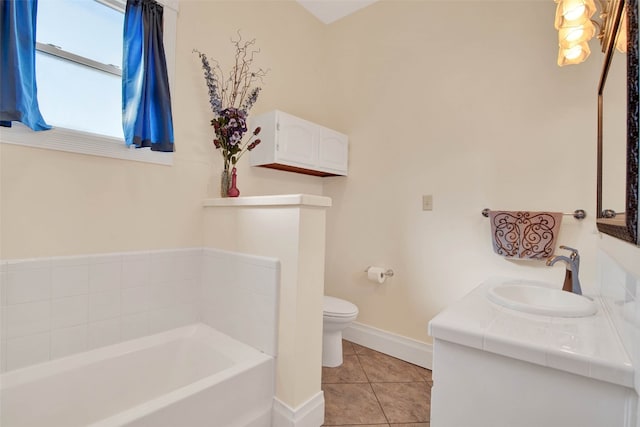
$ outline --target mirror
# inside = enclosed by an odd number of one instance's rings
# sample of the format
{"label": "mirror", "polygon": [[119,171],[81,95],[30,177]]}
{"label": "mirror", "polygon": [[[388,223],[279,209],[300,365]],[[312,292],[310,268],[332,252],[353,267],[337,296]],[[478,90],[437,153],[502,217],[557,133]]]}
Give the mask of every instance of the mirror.
{"label": "mirror", "polygon": [[[632,243],[640,245],[638,238],[638,120],[638,0],[612,0],[611,16],[613,24],[610,28],[610,33],[605,35],[605,57],[598,92],[598,129],[597,226],[600,231]],[[624,12],[627,20],[627,55],[616,52],[615,44]]]}

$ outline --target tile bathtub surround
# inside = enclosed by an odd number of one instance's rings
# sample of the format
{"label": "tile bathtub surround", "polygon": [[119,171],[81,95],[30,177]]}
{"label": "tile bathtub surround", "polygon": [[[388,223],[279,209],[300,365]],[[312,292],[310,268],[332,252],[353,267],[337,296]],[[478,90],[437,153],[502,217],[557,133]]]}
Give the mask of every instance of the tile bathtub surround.
{"label": "tile bathtub surround", "polygon": [[200,308],[202,321],[215,329],[273,356],[277,356],[277,343],[279,308],[280,263],[274,258],[255,256],[206,248],[203,252],[201,303]]}
{"label": "tile bathtub surround", "polygon": [[383,427],[428,427],[430,420],[430,399],[433,382],[430,371],[348,341],[343,341],[343,365],[336,368],[322,368],[322,387],[325,399],[325,419],[324,426],[337,426],[346,425],[364,427],[374,426]]}
{"label": "tile bathtub surround", "polygon": [[203,248],[173,250],[20,260],[0,261],[0,308],[1,322],[0,345],[0,372],[15,369],[107,345],[152,334],[198,321],[202,321],[239,340],[272,355],[276,356],[280,267],[275,259]]}
{"label": "tile bathtub surround", "polygon": [[197,319],[202,259],[202,248],[173,250],[0,261],[1,330],[0,335],[0,371],[10,370],[191,323]]}

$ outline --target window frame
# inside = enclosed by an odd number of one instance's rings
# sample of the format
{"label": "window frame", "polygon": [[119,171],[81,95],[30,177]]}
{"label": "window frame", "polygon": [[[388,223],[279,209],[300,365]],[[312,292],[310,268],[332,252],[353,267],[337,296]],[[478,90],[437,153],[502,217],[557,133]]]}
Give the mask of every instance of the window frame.
{"label": "window frame", "polygon": [[[148,148],[130,148],[125,145],[123,138],[116,138],[67,128],[55,127],[50,130],[36,132],[19,122],[14,122],[10,128],[2,128],[0,135],[0,144],[8,144],[105,157],[171,166],[173,162],[173,152],[153,152]],[[174,88],[177,17],[179,5],[179,0],[155,0],[164,7],[164,27],[163,32],[165,53],[171,94]],[[126,3],[124,0],[94,0],[107,6],[124,11]],[[89,67],[92,65],[84,64]]]}

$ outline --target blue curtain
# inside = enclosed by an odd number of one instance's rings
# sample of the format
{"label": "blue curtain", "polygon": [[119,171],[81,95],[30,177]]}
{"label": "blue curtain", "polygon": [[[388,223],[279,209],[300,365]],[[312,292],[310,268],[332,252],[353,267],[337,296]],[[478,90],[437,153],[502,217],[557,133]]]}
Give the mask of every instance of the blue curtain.
{"label": "blue curtain", "polygon": [[42,116],[38,107],[35,65],[37,0],[0,0],[0,126],[10,127],[12,121],[19,121],[36,131],[51,129]]}
{"label": "blue curtain", "polygon": [[170,95],[163,41],[163,7],[153,0],[128,0],[125,13],[122,87],[123,109],[123,129],[127,146],[133,145],[138,148],[149,147],[154,151],[174,152],[174,142]]}

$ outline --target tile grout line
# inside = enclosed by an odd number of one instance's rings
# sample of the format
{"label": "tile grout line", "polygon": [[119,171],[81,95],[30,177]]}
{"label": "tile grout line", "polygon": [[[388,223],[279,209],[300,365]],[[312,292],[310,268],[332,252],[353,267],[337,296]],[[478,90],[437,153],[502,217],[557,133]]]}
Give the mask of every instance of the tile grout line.
{"label": "tile grout line", "polygon": [[358,361],[358,363],[368,381],[369,386],[371,389],[383,415],[384,416],[386,421],[387,421],[387,425],[390,425],[389,417],[387,415],[382,404],[379,399],[372,385],[372,382],[362,364],[360,360],[360,356],[357,352],[355,348],[354,347],[354,352]]}
{"label": "tile grout line", "polygon": [[[376,392],[372,384],[422,384],[431,389],[433,381],[428,379],[427,375],[423,374],[421,367],[407,362],[417,379],[413,380],[399,381],[374,381],[367,373],[361,360],[361,357],[371,357],[376,358],[365,352],[361,355],[356,349],[356,344],[345,340],[354,352],[345,354],[343,349],[343,356],[354,356],[361,371],[364,374],[365,382],[355,382],[351,381],[345,382],[340,381],[323,383],[326,384],[342,384],[361,385],[368,384],[386,421],[385,423],[363,424],[362,423],[354,424],[335,424],[335,426],[363,426],[367,425],[387,427],[391,427],[392,425]],[[415,421],[416,425],[423,424],[430,426],[430,417],[427,415],[428,419],[424,421]],[[398,359],[383,353],[381,355],[394,359]],[[369,348],[361,346],[365,349]],[[335,420],[340,423],[340,420]],[[374,351],[376,350],[368,349]]]}

